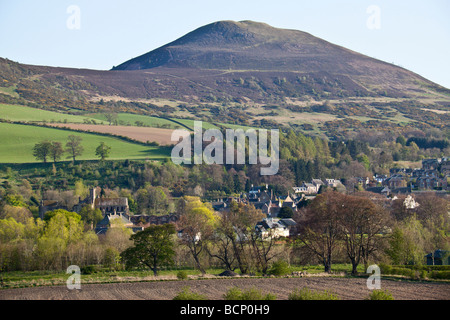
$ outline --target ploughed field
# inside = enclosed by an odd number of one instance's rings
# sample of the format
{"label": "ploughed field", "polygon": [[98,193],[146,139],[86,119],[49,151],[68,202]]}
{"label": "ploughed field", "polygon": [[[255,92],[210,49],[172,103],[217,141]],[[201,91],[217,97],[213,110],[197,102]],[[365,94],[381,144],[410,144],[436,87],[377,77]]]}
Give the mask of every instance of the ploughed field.
{"label": "ploughed field", "polygon": [[173,129],[156,128],[148,127],[124,126],[95,125],[86,124],[65,123],[48,124],[55,127],[64,127],[69,128],[74,130],[78,130],[88,132],[96,132],[109,134],[113,135],[124,136],[137,141],[144,142],[150,141],[151,142],[156,142],[160,145],[169,145],[178,143],[171,140]]}
{"label": "ploughed field", "polygon": [[[370,291],[366,285],[367,278],[322,277],[285,278],[235,278],[171,281],[159,281],[104,284],[81,284],[81,290],[68,290],[66,286],[20,288],[0,290],[0,300],[136,300],[171,300],[185,287],[189,287],[192,292],[204,295],[210,300],[221,300],[229,288],[236,287],[244,289],[256,288],[264,293],[271,293],[277,296],[277,300],[287,300],[290,293],[296,289],[304,287],[315,290],[330,290],[339,296],[340,300],[362,300],[368,297]],[[450,283],[407,281],[398,281],[381,279],[381,289],[387,289],[396,300],[450,300]]]}

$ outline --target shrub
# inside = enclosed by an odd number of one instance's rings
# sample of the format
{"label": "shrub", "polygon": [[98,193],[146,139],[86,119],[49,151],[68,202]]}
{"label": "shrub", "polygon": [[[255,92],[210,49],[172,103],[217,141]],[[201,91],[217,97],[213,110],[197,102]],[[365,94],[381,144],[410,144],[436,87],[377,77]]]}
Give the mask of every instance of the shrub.
{"label": "shrub", "polygon": [[299,290],[299,289],[294,290],[288,297],[288,300],[339,300],[339,297],[335,294],[326,290],[322,291],[323,292],[318,291],[314,291],[306,287],[303,287],[303,288]]}
{"label": "shrub", "polygon": [[379,264],[380,270],[382,274],[391,274],[392,272],[392,266],[385,264]]}
{"label": "shrub", "polygon": [[180,280],[186,280],[188,277],[187,272],[183,270],[180,270],[179,272],[178,270],[177,277]]}
{"label": "shrub", "polygon": [[100,268],[98,266],[94,265],[87,265],[89,266],[85,266],[80,269],[81,273],[86,275],[95,273],[100,271]]}
{"label": "shrub", "polygon": [[285,275],[290,273],[290,267],[287,262],[283,260],[279,260],[279,261],[273,263],[268,273],[273,275],[280,276]]}
{"label": "shrub", "polygon": [[426,279],[428,276],[428,274],[426,270],[421,270],[420,273],[419,277],[421,278],[419,279]]}
{"label": "shrub", "polygon": [[394,300],[394,297],[390,294],[388,290],[373,290],[370,294],[367,300]]}
{"label": "shrub", "polygon": [[207,300],[206,296],[192,292],[189,287],[185,287],[185,288],[172,299],[175,300]]}
{"label": "shrub", "polygon": [[228,290],[224,296],[223,296],[225,300],[276,300],[276,295],[272,294],[269,293],[264,295],[263,293],[255,288],[253,288],[243,291],[237,287],[233,287]]}
{"label": "shrub", "polygon": [[430,275],[429,273],[429,278],[436,279],[445,279],[449,280],[450,278],[450,271],[431,271]]}

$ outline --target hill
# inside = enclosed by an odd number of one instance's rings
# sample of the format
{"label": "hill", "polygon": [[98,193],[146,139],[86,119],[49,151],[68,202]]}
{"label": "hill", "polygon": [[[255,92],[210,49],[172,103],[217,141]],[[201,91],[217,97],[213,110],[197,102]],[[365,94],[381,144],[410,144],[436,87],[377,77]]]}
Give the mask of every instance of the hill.
{"label": "hill", "polygon": [[199,28],[168,44],[120,64],[108,71],[25,65],[0,58],[0,103],[29,106],[82,116],[102,112],[111,112],[181,119],[199,119],[213,124],[222,123],[261,127],[280,127],[307,130],[314,134],[325,134],[333,138],[355,129],[382,130],[428,129],[432,128],[447,129],[450,121],[450,90],[432,82],[410,71],[382,61],[371,58],[300,31],[275,28],[266,24],[250,21],[220,21]]}

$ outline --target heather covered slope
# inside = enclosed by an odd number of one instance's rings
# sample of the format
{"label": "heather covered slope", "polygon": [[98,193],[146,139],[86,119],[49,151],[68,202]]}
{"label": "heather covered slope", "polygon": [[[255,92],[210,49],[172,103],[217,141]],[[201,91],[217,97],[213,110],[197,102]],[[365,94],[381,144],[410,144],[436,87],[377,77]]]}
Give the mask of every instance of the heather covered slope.
{"label": "heather covered slope", "polygon": [[[229,72],[237,71],[246,72],[250,71],[293,72],[300,74],[317,74],[325,87],[331,85],[348,91],[350,86],[354,86],[363,95],[376,95],[397,90],[402,91],[405,95],[409,89],[413,90],[422,82],[432,85],[429,81],[411,72],[397,66],[371,58],[326,41],[301,31],[275,28],[266,24],[252,21],[219,21],[199,28],[168,44],[117,66],[112,70],[134,70],[151,69],[159,67],[170,68],[186,68],[223,70]],[[291,80],[291,84],[296,83]],[[324,90],[329,92],[333,90]]]}
{"label": "heather covered slope", "polygon": [[408,126],[423,130],[430,128],[446,129],[450,120],[450,90],[432,82],[412,72],[394,65],[368,57],[300,31],[275,28],[263,23],[248,21],[219,21],[199,28],[168,44],[121,64],[109,71],[26,65],[0,58],[0,104],[23,105],[77,115],[105,112],[129,113],[172,118],[200,119],[213,123],[217,122],[262,127],[284,126],[294,128],[307,128],[334,137],[339,131],[360,128],[397,130]]}

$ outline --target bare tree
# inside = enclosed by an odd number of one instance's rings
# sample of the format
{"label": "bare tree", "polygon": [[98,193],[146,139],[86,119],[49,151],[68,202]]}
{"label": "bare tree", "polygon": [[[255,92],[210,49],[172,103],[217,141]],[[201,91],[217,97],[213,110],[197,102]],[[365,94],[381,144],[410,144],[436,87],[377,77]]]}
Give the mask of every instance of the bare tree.
{"label": "bare tree", "polygon": [[338,243],[340,235],[340,210],[345,203],[341,194],[333,191],[327,191],[318,195],[305,210],[305,213],[301,221],[299,221],[299,233],[298,238],[302,244],[318,257],[324,266],[325,272],[331,272],[332,258]]}
{"label": "bare tree", "polygon": [[352,274],[357,274],[357,268],[362,258],[366,265],[370,255],[380,247],[381,235],[388,223],[388,215],[387,211],[373,203],[369,198],[357,196],[342,195],[343,202],[340,216],[341,236],[345,245],[346,253],[352,264]]}
{"label": "bare tree", "polygon": [[[220,224],[220,229],[224,236],[231,242],[231,246],[233,250],[233,254],[235,258],[241,273],[245,274],[249,272],[253,263],[252,258],[256,258],[255,253],[261,253],[261,251],[255,251],[256,247],[252,246],[252,238],[255,242],[253,243],[255,246],[257,240],[254,228],[257,222],[261,221],[264,216],[261,210],[257,210],[254,206],[241,203],[232,202],[229,209],[222,214]],[[267,254],[267,250],[263,252]]]}
{"label": "bare tree", "polygon": [[79,136],[70,135],[66,144],[66,151],[69,155],[68,158],[72,158],[74,163],[76,159],[76,158],[82,154],[84,150],[83,146],[81,144],[82,138]]}

